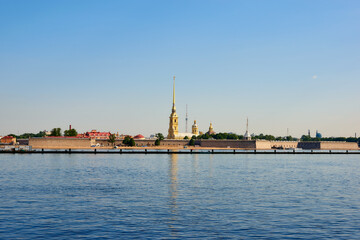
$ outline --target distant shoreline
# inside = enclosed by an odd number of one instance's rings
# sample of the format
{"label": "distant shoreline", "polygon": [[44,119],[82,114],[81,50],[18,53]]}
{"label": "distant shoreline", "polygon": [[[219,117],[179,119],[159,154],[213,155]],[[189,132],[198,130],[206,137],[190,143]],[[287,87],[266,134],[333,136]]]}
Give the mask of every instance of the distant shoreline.
{"label": "distant shoreline", "polygon": [[313,150],[291,149],[287,150],[281,149],[257,149],[213,148],[192,147],[190,148],[168,147],[122,147],[117,149],[108,147],[94,147],[90,148],[67,148],[69,149],[61,148],[35,148],[29,151],[20,150],[16,149],[10,150],[1,150],[0,154],[119,154],[163,154],[287,154],[289,155],[300,154],[360,154],[360,150]]}

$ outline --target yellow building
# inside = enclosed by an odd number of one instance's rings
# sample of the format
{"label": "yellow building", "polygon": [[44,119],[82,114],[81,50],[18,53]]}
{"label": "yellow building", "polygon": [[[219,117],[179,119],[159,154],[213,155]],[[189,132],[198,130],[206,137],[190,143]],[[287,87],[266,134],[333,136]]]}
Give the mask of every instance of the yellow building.
{"label": "yellow building", "polygon": [[196,120],[194,120],[194,124],[192,126],[192,134],[197,136],[198,134],[199,136],[199,131],[198,126],[196,122]]}
{"label": "yellow building", "polygon": [[183,139],[186,137],[191,138],[194,134],[195,136],[199,135],[198,127],[196,123],[196,121],[194,121],[194,125],[192,127],[192,133],[179,133],[178,118],[178,116],[176,112],[175,99],[175,75],[173,78],[173,100],[172,111],[169,118],[170,118],[167,139]]}
{"label": "yellow building", "polygon": [[215,132],[213,128],[212,124],[210,121],[209,131],[206,133],[211,134],[215,134]]}

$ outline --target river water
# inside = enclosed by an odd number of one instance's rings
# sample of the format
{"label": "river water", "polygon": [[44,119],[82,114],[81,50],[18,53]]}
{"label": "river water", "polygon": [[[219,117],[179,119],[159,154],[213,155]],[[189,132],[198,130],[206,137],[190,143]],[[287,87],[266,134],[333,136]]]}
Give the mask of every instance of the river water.
{"label": "river water", "polygon": [[128,239],[178,239],[195,238],[218,239],[360,239],[360,157],[356,155],[203,155],[145,155],[141,154],[127,155],[74,155],[48,154],[40,155],[0,154],[0,239],[77,239],[81,238]]}

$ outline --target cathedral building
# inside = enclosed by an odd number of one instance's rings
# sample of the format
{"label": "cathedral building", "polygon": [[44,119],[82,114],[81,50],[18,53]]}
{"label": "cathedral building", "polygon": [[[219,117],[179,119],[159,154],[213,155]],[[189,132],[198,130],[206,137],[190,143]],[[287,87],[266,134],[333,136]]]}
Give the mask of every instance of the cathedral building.
{"label": "cathedral building", "polygon": [[179,133],[178,118],[178,116],[176,112],[175,99],[175,77],[174,75],[173,82],[173,100],[172,109],[169,119],[170,117],[169,128],[167,138],[168,139],[183,139],[186,137],[190,138],[195,135],[196,136],[200,135],[199,134],[199,130],[195,120],[193,125],[192,126],[192,132],[190,133]]}
{"label": "cathedral building", "polygon": [[210,135],[212,134],[215,134],[215,132],[213,128],[212,124],[210,121],[209,131],[206,133]]}

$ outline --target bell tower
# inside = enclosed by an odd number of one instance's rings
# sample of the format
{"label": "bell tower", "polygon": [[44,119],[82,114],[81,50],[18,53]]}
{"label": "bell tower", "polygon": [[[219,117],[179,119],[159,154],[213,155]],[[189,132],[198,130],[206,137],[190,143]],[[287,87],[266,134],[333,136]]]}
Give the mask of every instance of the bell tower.
{"label": "bell tower", "polygon": [[175,75],[173,78],[173,102],[172,111],[169,118],[170,118],[168,134],[167,139],[175,139],[178,134],[178,116],[176,112],[175,99]]}
{"label": "bell tower", "polygon": [[196,120],[194,120],[194,124],[192,126],[192,134],[197,136],[198,134],[199,136],[199,131],[198,126],[196,122]]}

